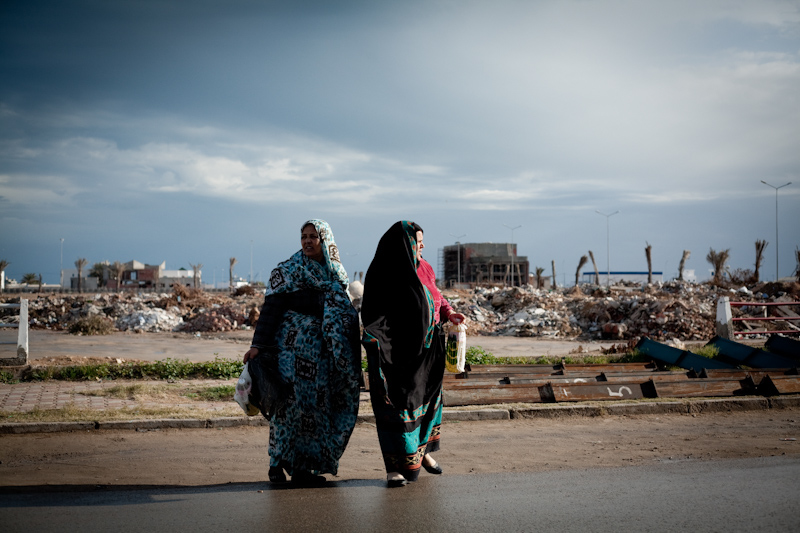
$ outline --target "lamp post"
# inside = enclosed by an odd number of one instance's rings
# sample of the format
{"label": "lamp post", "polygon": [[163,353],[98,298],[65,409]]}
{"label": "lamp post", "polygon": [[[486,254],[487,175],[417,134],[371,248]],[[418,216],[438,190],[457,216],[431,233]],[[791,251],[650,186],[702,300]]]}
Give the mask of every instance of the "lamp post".
{"label": "lamp post", "polygon": [[616,211],[610,214],[605,214],[596,209],[596,213],[606,217],[607,223],[607,286],[610,286],[610,248],[609,225],[609,221],[610,217],[614,215],[619,213],[619,211]]}
{"label": "lamp post", "polygon": [[253,281],[253,240],[251,240],[250,243],[250,267],[249,284],[252,285]]}
{"label": "lamp post", "polygon": [[461,277],[460,258],[460,243],[459,239],[467,235],[465,234],[459,235],[449,234],[456,239],[457,249],[457,263],[458,267],[457,274],[457,281],[460,285],[461,281]]}
{"label": "lamp post", "polygon": [[502,224],[511,230],[511,241],[512,246],[511,255],[511,285],[515,287],[514,278],[514,257],[515,253],[514,244],[514,230],[518,229],[522,227],[522,225],[517,225],[519,226],[512,227],[506,224]]}
{"label": "lamp post", "polygon": [[779,266],[778,259],[779,261],[778,252],[778,189],[782,188],[791,184],[792,182],[787,183],[778,187],[776,187],[768,183],[763,180],[761,182],[775,189],[775,197],[776,209],[775,213],[776,227],[776,237],[775,241],[776,257],[776,283],[779,278],[778,270]]}
{"label": "lamp post", "polygon": [[60,285],[59,289],[60,291],[63,287],[63,246],[64,238],[60,238]]}

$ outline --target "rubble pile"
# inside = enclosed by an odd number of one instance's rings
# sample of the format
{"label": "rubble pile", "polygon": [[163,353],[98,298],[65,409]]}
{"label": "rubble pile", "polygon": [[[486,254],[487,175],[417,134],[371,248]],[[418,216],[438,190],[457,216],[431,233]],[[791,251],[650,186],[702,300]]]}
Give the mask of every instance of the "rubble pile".
{"label": "rubble pile", "polygon": [[228,331],[239,329],[239,326],[250,323],[247,315],[243,314],[241,310],[228,305],[221,306],[215,303],[212,309],[207,310],[201,309],[199,313],[178,328],[182,331],[191,332]]}
{"label": "rubble pile", "polygon": [[[206,332],[225,331],[247,326],[247,318],[253,309],[259,309],[263,300],[262,293],[250,296],[232,297],[227,294],[204,293],[179,287],[177,291],[170,293],[110,293],[28,296],[30,328],[37,329],[68,330],[71,324],[82,318],[97,316],[111,320],[119,331],[155,332],[176,331]],[[2,301],[18,301],[18,295],[0,295]]]}
{"label": "rubble pile", "polygon": [[168,311],[158,308],[147,308],[145,307],[119,316],[115,322],[117,329],[121,331],[137,331],[158,332],[173,331],[180,327],[183,323],[183,318]]}
{"label": "rubble pile", "polygon": [[[673,281],[649,285],[626,283],[607,288],[590,285],[542,291],[531,287],[479,287],[467,290],[444,290],[443,294],[454,308],[468,317],[467,335],[500,335],[553,338],[629,340],[644,336],[663,341],[706,340],[714,336],[717,299],[726,295],[733,301],[800,301],[800,283],[764,283],[749,287],[726,288],[709,285]],[[97,316],[110,319],[121,331],[153,331],[216,332],[251,327],[257,319],[263,299],[262,293],[232,295],[225,293],[210,293],[179,287],[173,293],[106,293],[75,295],[44,295],[29,297],[30,327],[63,330],[80,318]],[[0,301],[18,301],[18,295],[0,295]],[[735,308],[734,315],[748,311],[744,308]]]}
{"label": "rubble pile", "polygon": [[800,283],[761,284],[754,287],[725,288],[710,285],[673,281],[665,283],[647,285],[623,283],[610,288],[587,285],[549,291],[530,287],[494,288],[477,288],[473,290],[444,290],[443,294],[455,309],[469,317],[468,334],[503,335],[533,337],[628,340],[643,336],[659,340],[679,339],[684,340],[706,340],[714,336],[717,300],[724,295],[738,301],[775,301],[800,299]]}

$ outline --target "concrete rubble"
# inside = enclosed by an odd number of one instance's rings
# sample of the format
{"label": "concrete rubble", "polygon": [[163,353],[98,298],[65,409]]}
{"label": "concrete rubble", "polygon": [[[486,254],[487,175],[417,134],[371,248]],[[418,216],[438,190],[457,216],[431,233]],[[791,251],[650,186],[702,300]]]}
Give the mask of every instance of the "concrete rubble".
{"label": "concrete rubble", "polygon": [[[800,300],[800,283],[764,283],[751,287],[724,288],[711,285],[672,281],[653,285],[621,284],[610,288],[589,285],[541,291],[532,287],[479,287],[467,290],[446,289],[442,292],[454,308],[468,317],[468,335],[497,335],[590,340],[595,339],[629,340],[644,336],[663,341],[709,340],[713,335],[717,299],[725,295],[737,301],[760,301]],[[210,293],[179,287],[172,293],[118,293],[30,295],[29,310],[31,328],[63,330],[79,318],[97,316],[109,318],[120,331],[161,332],[165,331],[204,332],[228,331],[252,327],[257,319],[264,295],[257,291],[245,291],[232,295],[225,293]],[[18,299],[18,295],[0,295],[0,300],[12,302]]]}
{"label": "concrete rubble", "polygon": [[659,340],[707,340],[715,335],[714,326],[717,299],[724,296],[740,301],[775,301],[800,299],[800,283],[764,283],[751,288],[726,288],[709,285],[673,281],[651,285],[621,284],[609,288],[590,285],[553,290],[539,290],[531,287],[491,288],[478,288],[470,290],[444,290],[443,294],[457,311],[464,313],[469,318],[468,335],[482,334],[573,339],[610,339],[629,340],[644,336]]}

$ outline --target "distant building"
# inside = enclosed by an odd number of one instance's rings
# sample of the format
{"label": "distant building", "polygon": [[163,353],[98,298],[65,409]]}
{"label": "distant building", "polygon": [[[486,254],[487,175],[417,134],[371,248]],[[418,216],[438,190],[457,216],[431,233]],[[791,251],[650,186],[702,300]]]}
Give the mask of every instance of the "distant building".
{"label": "distant building", "polygon": [[[119,282],[111,278],[115,275],[107,261],[104,266],[102,280],[102,286],[111,289],[135,289],[168,290],[177,285],[189,287],[194,287],[194,272],[183,268],[176,270],[167,270],[165,261],[158,265],[149,265],[133,260],[124,264],[125,269]],[[65,269],[61,271],[62,288],[78,289],[77,269]],[[99,283],[98,278],[86,275],[90,270],[86,267],[82,272],[81,286],[83,290],[97,290]],[[198,286],[201,286],[202,271],[198,271]]]}
{"label": "distant building", "polygon": [[440,274],[446,286],[451,286],[459,282],[474,285],[520,285],[527,284],[529,279],[529,263],[526,256],[516,256],[516,244],[510,243],[459,243],[442,248]]}

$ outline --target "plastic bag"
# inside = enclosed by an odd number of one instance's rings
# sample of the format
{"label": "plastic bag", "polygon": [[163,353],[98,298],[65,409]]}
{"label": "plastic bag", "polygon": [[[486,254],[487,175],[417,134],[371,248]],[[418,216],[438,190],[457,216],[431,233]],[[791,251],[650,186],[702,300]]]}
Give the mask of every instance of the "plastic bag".
{"label": "plastic bag", "polygon": [[285,404],[285,399],[290,396],[290,387],[284,383],[279,370],[279,359],[278,354],[270,350],[265,350],[262,354],[249,361],[249,372],[252,384],[249,396],[249,402],[257,407],[266,418],[271,420],[277,411],[282,409]]}
{"label": "plastic bag", "polygon": [[445,355],[445,366],[447,371],[453,373],[462,373],[465,371],[466,355],[466,325],[462,323],[460,324],[450,324],[448,327]]}
{"label": "plastic bag", "polygon": [[238,380],[235,389],[234,399],[240,406],[248,416],[253,416],[259,414],[259,407],[250,402],[250,396],[252,389],[252,379],[249,372],[249,362],[244,363],[243,371]]}

